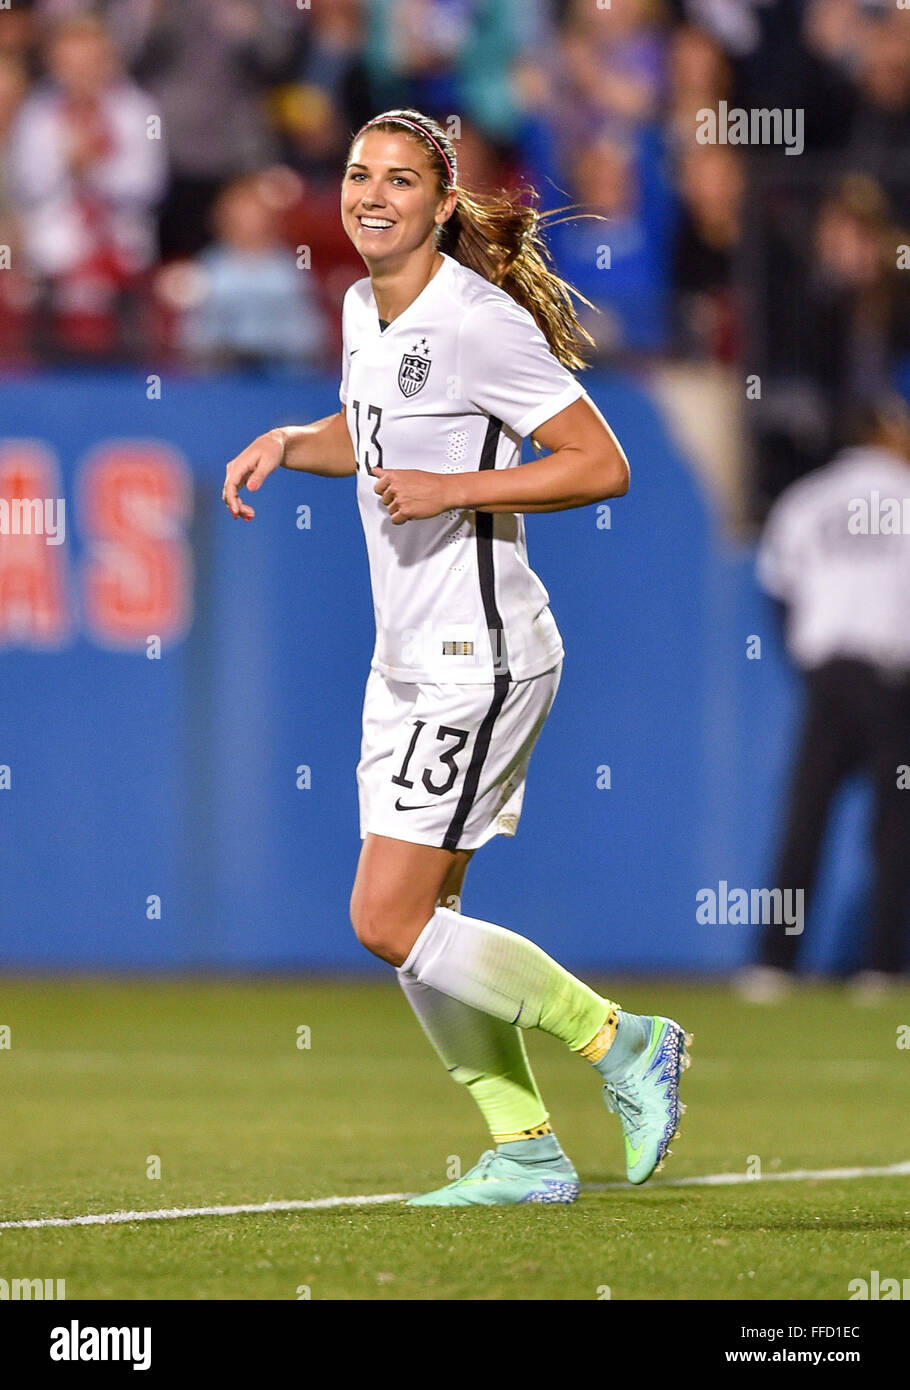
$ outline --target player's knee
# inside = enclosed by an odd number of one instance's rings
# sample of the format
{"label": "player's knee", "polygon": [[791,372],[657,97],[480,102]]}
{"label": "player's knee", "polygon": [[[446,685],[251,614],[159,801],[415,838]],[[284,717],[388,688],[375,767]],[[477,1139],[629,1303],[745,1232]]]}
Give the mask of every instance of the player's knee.
{"label": "player's knee", "polygon": [[352,926],[360,943],[373,954],[393,965],[398,966],[406,959],[408,951],[401,941],[394,914],[378,905],[352,897],[350,912]]}

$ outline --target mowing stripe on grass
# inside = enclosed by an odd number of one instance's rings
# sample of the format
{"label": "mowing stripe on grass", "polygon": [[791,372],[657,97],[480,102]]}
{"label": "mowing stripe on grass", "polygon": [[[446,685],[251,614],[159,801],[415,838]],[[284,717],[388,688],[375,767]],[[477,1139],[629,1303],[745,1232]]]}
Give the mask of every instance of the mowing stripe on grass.
{"label": "mowing stripe on grass", "polygon": [[[414,1193],[388,1193],[357,1196],[334,1196],[318,1199],[289,1200],[250,1204],[117,1212],[69,1217],[38,1218],[0,1221],[0,1230],[121,1224],[144,1221],[158,1221],[197,1217],[329,1209],[338,1207],[376,1205],[406,1200]],[[881,1167],[856,1167],[822,1170],[799,1170],[768,1174],[759,1179],[743,1173],[725,1173],[661,1181],[655,1187],[720,1186],[773,1181],[847,1180],[870,1177],[910,1176],[910,1160]],[[582,1184],[583,1191],[621,1190],[631,1193],[642,1189],[624,1182],[601,1184]]]}

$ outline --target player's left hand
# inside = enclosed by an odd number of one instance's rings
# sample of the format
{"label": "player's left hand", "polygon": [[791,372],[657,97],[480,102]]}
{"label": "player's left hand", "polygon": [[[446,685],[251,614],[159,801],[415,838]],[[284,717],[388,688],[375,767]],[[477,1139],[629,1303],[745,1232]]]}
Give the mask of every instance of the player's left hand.
{"label": "player's left hand", "polygon": [[384,469],[374,465],[371,472],[377,480],[373,488],[387,507],[389,516],[394,524],[401,524],[410,520],[427,519],[438,515],[452,507],[451,492],[452,476],[414,469],[402,470]]}

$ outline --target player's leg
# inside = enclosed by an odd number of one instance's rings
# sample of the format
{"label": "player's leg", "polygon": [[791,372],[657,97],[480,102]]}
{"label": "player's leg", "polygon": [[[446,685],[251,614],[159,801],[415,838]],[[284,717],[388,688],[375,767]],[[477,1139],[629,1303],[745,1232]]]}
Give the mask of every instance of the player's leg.
{"label": "player's leg", "polygon": [[[520,1031],[498,1017],[486,1014],[400,970],[398,978],[428,1037],[451,1074],[470,1089],[492,1131],[498,1148],[487,1152],[477,1166],[449,1186],[413,1200],[412,1205],[460,1205],[574,1201],[578,1193],[578,1177],[550,1129],[549,1118],[532,1076]],[[471,851],[448,851],[367,833],[365,837],[351,899],[351,918],[362,944],[394,965],[394,938],[402,923],[422,915],[429,900],[447,902],[458,896]]]}
{"label": "player's leg", "polygon": [[[564,1200],[573,1200],[577,1192],[577,1176],[552,1131],[549,1114],[531,1072],[522,1030],[490,1014],[483,1013],[399,970],[398,979],[425,1033],[453,1080],[465,1087],[484,1116],[499,1157],[510,1160],[505,1187],[514,1195],[516,1174],[526,1182],[520,1191],[524,1200],[535,1190],[552,1201],[558,1184]],[[486,1167],[480,1181],[470,1175],[412,1201],[412,1205],[461,1205],[477,1197],[492,1198],[505,1166],[501,1163]],[[465,872],[473,851],[458,851],[438,897],[439,906],[460,906]],[[510,1165],[516,1162],[523,1166],[516,1170]]]}
{"label": "player's leg", "polygon": [[672,1020],[626,1013],[571,974],[537,946],[518,933],[436,904],[447,871],[443,850],[367,834],[362,851],[351,906],[352,921],[361,943],[423,984],[521,1028],[538,1027],[556,1037],[595,1066],[604,1079],[607,1104],[618,1110],[626,1138],[627,1171],[631,1181],[644,1181],[661,1162],[676,1131],[681,1110],[678,1097],[679,1075],[686,1061],[684,1030]]}
{"label": "player's leg", "polygon": [[[418,980],[408,972],[397,970],[398,980],[426,1035],[454,1080],[467,1089],[483,1115],[494,1143],[500,1144],[550,1132],[549,1115],[531,1073],[521,1030],[488,1013],[484,1013]],[[437,906],[460,907],[465,873],[473,851],[456,851],[452,865],[440,891]]]}
{"label": "player's leg", "polygon": [[643,1182],[661,1165],[676,1134],[682,1112],[679,1096],[680,1074],[688,1063],[687,1037],[678,1023],[662,1016],[641,1016],[622,1010],[615,1002],[598,994],[528,939],[501,926],[437,905],[399,969],[440,991],[522,1028],[536,1027],[558,1038],[597,1069],[603,1079],[605,1102],[620,1116],[625,1140],[627,1175],[631,1182]]}
{"label": "player's leg", "polygon": [[[523,682],[499,675],[491,686],[450,683],[405,686],[370,672],[364,711],[364,742],[358,774],[363,845],[352,902],[352,920],[363,943],[420,983],[510,1025],[541,1028],[559,1038],[601,1072],[606,1102],[618,1109],[626,1138],[628,1174],[633,1181],[644,1181],[664,1157],[679,1118],[678,1081],[685,1058],[683,1031],[673,1020],[630,1015],[586,986],[522,935],[436,904],[448,870],[446,855],[461,848],[478,848],[496,833],[514,834],[520,814],[528,761],[558,689],[562,664]],[[415,799],[417,786],[427,793]]]}

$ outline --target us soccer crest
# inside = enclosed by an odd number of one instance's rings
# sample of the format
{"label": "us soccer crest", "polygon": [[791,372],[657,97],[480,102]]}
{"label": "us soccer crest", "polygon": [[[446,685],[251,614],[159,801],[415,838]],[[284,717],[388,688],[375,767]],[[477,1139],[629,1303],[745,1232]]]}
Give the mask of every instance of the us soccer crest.
{"label": "us soccer crest", "polygon": [[413,345],[411,352],[403,355],[399,369],[398,380],[399,387],[406,398],[413,397],[424,385],[428,377],[431,364],[427,340],[424,338]]}

